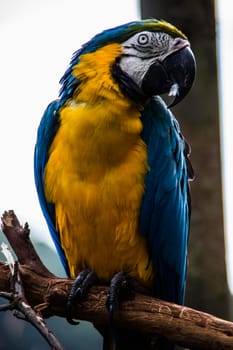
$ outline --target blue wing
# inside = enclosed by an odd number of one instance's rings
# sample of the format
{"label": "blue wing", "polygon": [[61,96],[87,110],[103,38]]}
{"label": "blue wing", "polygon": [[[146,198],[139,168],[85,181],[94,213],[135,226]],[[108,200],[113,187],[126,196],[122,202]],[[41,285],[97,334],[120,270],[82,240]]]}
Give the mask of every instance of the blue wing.
{"label": "blue wing", "polygon": [[40,123],[38,130],[37,139],[34,156],[34,173],[36,186],[41,207],[49,228],[52,237],[59,255],[68,276],[69,276],[69,270],[66,258],[63,250],[60,243],[60,239],[59,234],[56,229],[54,205],[46,200],[44,190],[44,171],[48,158],[48,154],[50,146],[56,133],[59,126],[59,115],[60,103],[57,101],[53,101],[47,108]]}
{"label": "blue wing", "polygon": [[145,184],[145,192],[141,209],[140,224],[141,232],[147,239],[152,261],[153,261],[155,274],[155,294],[158,298],[177,303],[182,304],[185,290],[187,244],[189,227],[190,209],[188,177],[188,161],[186,158],[187,151],[185,147],[185,142],[180,132],[178,123],[164,103],[159,97],[154,97],[147,105],[142,115],[142,120],[144,127],[142,135],[143,139],[147,146],[148,156],[148,161],[150,169],[146,177]]}

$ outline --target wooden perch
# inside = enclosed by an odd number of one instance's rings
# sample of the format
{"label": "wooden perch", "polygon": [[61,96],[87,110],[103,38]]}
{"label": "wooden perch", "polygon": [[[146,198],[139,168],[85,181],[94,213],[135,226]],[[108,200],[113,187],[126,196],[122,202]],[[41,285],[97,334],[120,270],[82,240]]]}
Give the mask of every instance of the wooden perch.
{"label": "wooden perch", "polygon": [[[217,318],[209,314],[205,313],[186,307],[166,302],[147,296],[136,294],[133,300],[124,301],[114,316],[114,321],[117,326],[122,328],[129,329],[146,334],[156,334],[163,335],[174,343],[192,349],[217,349],[215,350],[233,349],[233,323]],[[43,264],[37,254],[29,238],[29,229],[27,224],[23,227],[21,227],[13,211],[9,211],[4,213],[2,217],[2,229],[15,252],[18,258],[20,277],[22,281],[26,300],[36,311],[40,311],[41,315],[45,318],[55,315],[65,317],[65,308],[68,296],[72,283],[72,279],[58,278],[52,274]],[[109,321],[109,316],[105,304],[108,289],[103,286],[96,286],[91,288],[87,297],[76,306],[73,311],[73,317],[77,319],[89,321],[97,325],[106,325]],[[0,262],[0,290],[10,294],[11,291],[11,275],[9,266]]]}

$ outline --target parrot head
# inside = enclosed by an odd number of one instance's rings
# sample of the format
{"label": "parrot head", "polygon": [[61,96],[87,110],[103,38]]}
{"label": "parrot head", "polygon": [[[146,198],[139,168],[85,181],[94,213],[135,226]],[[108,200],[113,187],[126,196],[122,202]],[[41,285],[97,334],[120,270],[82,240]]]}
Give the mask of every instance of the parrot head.
{"label": "parrot head", "polygon": [[110,29],[104,31],[93,38],[74,54],[70,66],[61,80],[62,86],[60,96],[62,100],[70,98],[82,79],[73,73],[74,68],[78,65],[83,55],[96,52],[98,50],[110,44],[118,44],[120,48],[119,54],[117,54],[110,68],[113,79],[117,82],[122,92],[132,99],[138,102],[144,101],[155,95],[167,94],[174,97],[169,107],[172,107],[182,100],[188,93],[193,83],[195,76],[196,66],[195,59],[190,47],[190,43],[182,32],[172,25],[164,21],[152,19],[132,22]]}

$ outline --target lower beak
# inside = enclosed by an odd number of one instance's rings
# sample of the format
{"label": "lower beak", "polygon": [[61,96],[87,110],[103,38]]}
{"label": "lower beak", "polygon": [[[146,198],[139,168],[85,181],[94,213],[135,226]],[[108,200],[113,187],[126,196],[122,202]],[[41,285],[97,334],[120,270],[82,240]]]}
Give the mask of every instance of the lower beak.
{"label": "lower beak", "polygon": [[196,67],[195,59],[193,54],[189,46],[187,46],[175,52],[166,57],[162,62],[157,61],[150,66],[148,70],[143,79],[142,85],[141,87],[143,91],[147,96],[160,95],[166,93],[175,97],[169,107],[173,106],[180,102],[187,94],[191,88],[195,77]]}

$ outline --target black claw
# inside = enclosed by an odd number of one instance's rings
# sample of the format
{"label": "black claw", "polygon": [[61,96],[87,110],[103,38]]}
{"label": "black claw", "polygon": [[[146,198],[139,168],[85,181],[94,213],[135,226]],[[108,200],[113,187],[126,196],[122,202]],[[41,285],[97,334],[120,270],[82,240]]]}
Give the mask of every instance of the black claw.
{"label": "black claw", "polygon": [[112,323],[115,310],[117,309],[119,305],[119,301],[123,299],[130,299],[135,292],[148,295],[151,294],[151,291],[147,289],[143,286],[141,284],[136,278],[130,276],[125,273],[121,272],[117,272],[113,277],[110,283],[110,286],[106,302],[106,306],[109,312],[110,318],[110,323],[111,321]]}
{"label": "black claw", "polygon": [[119,300],[122,288],[126,288],[128,279],[128,275],[122,272],[118,272],[118,273],[114,275],[110,283],[110,286],[106,302],[106,306],[109,312],[110,316],[110,321],[112,321],[114,315],[114,311],[117,309],[119,304]]}
{"label": "black claw", "polygon": [[77,276],[72,285],[70,293],[68,299],[66,307],[66,318],[69,323],[73,325],[78,325],[79,323],[78,321],[74,321],[71,316],[72,310],[74,303],[81,299],[87,292],[90,287],[97,282],[97,278],[96,274],[89,269],[84,269],[86,270],[81,271],[79,275]]}

